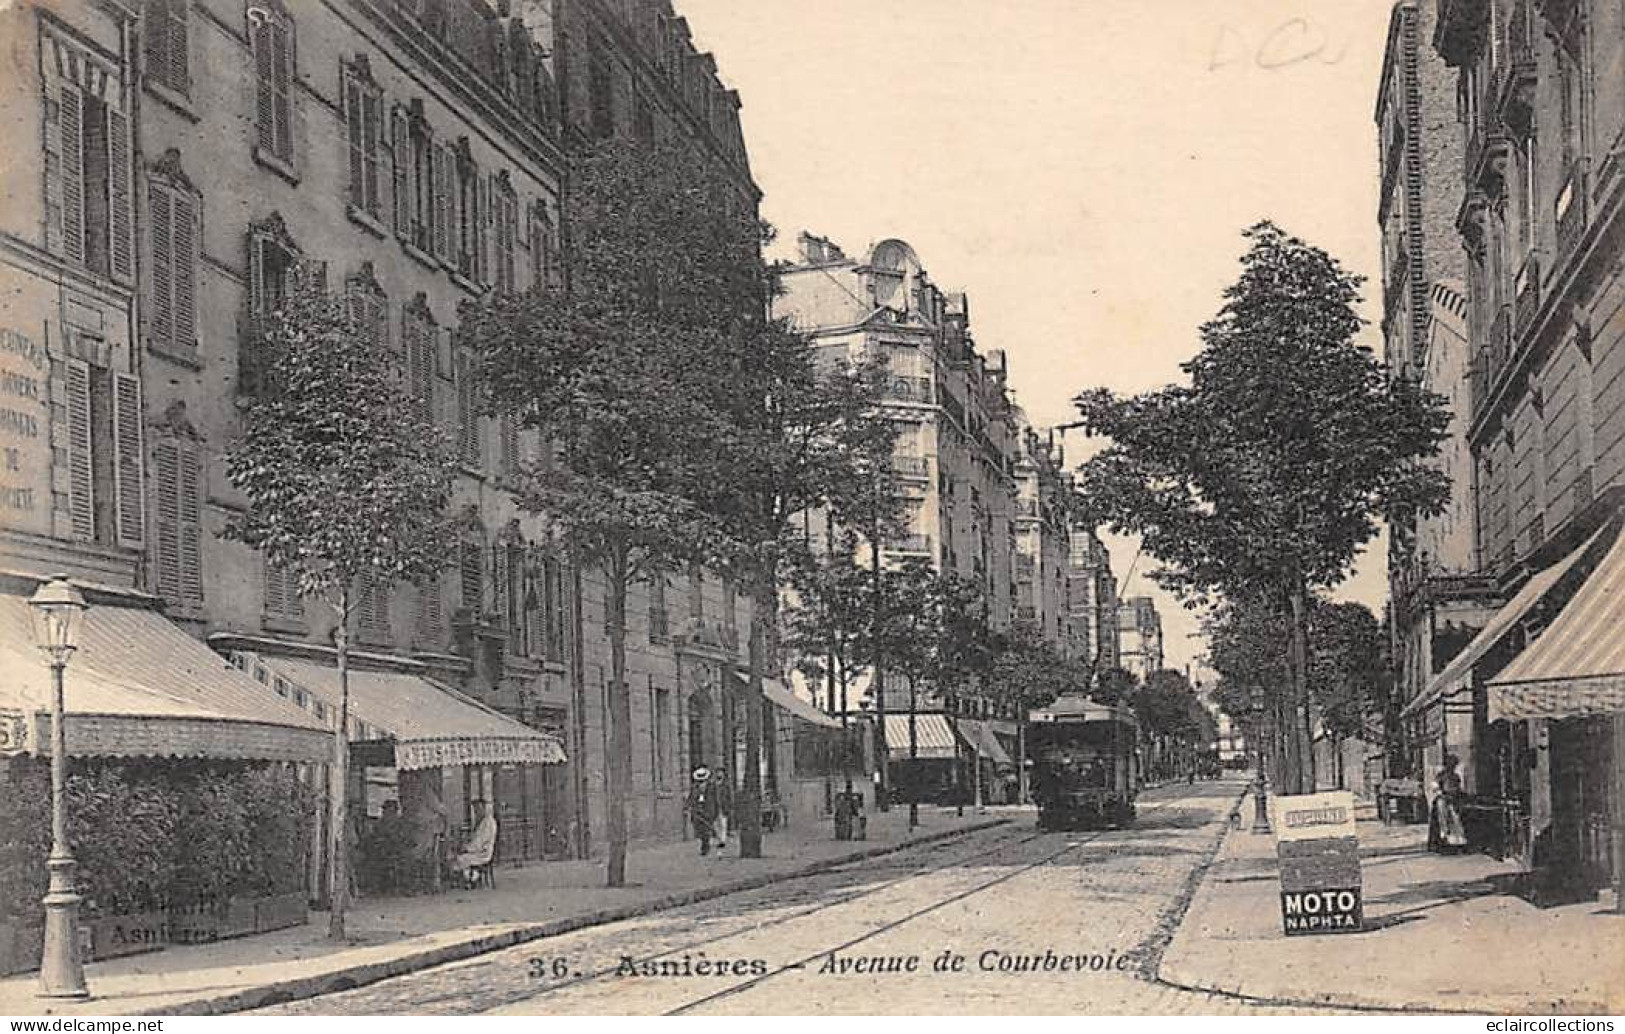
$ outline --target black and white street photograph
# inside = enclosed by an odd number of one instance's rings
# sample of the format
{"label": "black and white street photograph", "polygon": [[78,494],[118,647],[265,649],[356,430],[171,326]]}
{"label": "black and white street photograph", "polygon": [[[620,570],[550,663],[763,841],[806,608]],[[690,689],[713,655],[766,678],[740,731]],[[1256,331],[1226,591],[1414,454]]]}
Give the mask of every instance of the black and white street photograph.
{"label": "black and white street photograph", "polygon": [[16,1030],[158,1032],[189,1017],[255,1017],[282,1028],[316,1018],[853,1017],[1427,1017],[1508,1033],[1613,1031],[1625,984],[1625,0],[0,0],[0,1011]]}

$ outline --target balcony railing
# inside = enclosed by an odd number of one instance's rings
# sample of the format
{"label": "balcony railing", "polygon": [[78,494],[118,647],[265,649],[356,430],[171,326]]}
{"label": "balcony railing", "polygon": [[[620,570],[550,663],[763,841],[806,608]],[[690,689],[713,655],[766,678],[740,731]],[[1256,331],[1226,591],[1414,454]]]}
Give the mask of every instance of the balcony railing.
{"label": "balcony railing", "polygon": [[1034,576],[1036,569],[1036,562],[1034,557],[1025,555],[1016,555],[1015,560],[1015,574],[1018,579],[1030,579]]}
{"label": "balcony railing", "polygon": [[930,477],[930,464],[928,458],[915,456],[893,456],[892,461],[892,470],[900,477],[924,479]]}
{"label": "balcony railing", "polygon": [[1485,338],[1478,349],[1473,376],[1473,404],[1475,413],[1488,403],[1493,394],[1495,386],[1510,357],[1510,320],[1508,308],[1504,306],[1498,309]]}
{"label": "balcony railing", "polygon": [[1532,251],[1526,258],[1515,279],[1514,337],[1519,342],[1532,324],[1540,306],[1541,266],[1539,253]]}
{"label": "balcony railing", "polygon": [[1015,504],[1015,516],[1032,518],[1041,516],[1041,505],[1039,500],[1033,499],[1016,499]]}

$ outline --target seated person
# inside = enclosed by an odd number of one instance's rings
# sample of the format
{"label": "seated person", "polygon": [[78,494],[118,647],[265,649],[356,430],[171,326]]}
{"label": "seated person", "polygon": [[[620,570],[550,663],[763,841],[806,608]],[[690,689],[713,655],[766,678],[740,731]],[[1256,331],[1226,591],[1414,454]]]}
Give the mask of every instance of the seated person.
{"label": "seated person", "polygon": [[451,865],[454,874],[465,883],[471,885],[473,879],[472,870],[488,865],[493,859],[498,830],[497,823],[486,802],[477,799],[473,804],[475,823],[474,828],[463,848],[452,860]]}

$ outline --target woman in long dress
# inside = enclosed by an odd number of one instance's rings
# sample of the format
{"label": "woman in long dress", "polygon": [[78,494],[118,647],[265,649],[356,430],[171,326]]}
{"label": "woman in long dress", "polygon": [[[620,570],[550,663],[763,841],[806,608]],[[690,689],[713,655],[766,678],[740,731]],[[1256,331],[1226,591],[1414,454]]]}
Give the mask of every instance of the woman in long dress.
{"label": "woman in long dress", "polygon": [[1466,848],[1468,843],[1459,808],[1462,791],[1462,781],[1457,769],[1460,760],[1454,755],[1446,754],[1443,759],[1443,765],[1435,780],[1437,794],[1434,799],[1430,827],[1430,848],[1441,853],[1456,853]]}

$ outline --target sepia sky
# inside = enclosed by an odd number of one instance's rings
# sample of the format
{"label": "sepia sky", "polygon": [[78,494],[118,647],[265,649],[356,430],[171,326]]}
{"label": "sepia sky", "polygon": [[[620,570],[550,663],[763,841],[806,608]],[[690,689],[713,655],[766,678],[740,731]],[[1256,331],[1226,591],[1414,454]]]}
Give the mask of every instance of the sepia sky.
{"label": "sepia sky", "polygon": [[[939,286],[969,293],[972,329],[981,349],[1008,352],[1014,391],[1036,425],[1074,420],[1069,398],[1087,385],[1134,392],[1173,381],[1198,345],[1196,327],[1216,311],[1243,247],[1238,231],[1264,217],[1330,251],[1367,279],[1365,316],[1379,320],[1375,95],[1390,0],[728,0],[676,0],[700,48],[715,52],[723,80],[741,91],[746,140],[767,216],[787,247],[802,228],[831,237],[851,253],[892,235],[911,242]],[[1122,592],[1160,596],[1169,664],[1181,667],[1201,652],[1194,619],[1145,580],[1153,560],[1141,556]],[[1380,542],[1340,594],[1380,609],[1385,590]],[[1135,544],[1110,538],[1119,581],[1127,575]],[[1075,433],[1069,436],[1069,462],[1089,448]],[[1374,325],[1365,342],[1380,347]]]}

